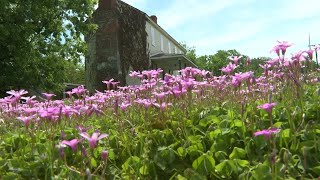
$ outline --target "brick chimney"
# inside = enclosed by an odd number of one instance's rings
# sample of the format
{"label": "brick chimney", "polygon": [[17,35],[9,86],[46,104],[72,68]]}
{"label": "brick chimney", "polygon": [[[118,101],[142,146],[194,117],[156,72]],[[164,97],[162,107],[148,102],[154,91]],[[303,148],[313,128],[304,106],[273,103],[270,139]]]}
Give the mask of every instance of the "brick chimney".
{"label": "brick chimney", "polygon": [[153,15],[149,17],[152,19],[157,25],[157,16]]}
{"label": "brick chimney", "polygon": [[99,0],[98,7],[98,8],[105,9],[115,9],[115,8],[117,4],[117,0]]}

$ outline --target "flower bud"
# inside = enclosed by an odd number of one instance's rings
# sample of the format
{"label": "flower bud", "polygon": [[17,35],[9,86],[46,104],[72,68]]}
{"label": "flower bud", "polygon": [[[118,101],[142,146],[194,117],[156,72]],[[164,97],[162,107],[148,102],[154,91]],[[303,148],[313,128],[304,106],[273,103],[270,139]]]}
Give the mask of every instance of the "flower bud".
{"label": "flower bud", "polygon": [[101,153],[101,159],[105,161],[106,159],[107,161],[108,155],[108,151],[107,150],[103,150]]}

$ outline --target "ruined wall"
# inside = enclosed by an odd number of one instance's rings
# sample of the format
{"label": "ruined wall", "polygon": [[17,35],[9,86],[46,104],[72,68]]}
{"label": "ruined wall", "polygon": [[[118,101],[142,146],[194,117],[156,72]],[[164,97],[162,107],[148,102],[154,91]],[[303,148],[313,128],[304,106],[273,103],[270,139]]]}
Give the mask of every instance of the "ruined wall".
{"label": "ruined wall", "polygon": [[106,80],[113,78],[116,80],[120,80],[119,76],[121,75],[120,62],[120,58],[118,46],[118,40],[117,35],[119,27],[118,20],[117,21],[118,14],[116,8],[117,6],[110,7],[110,3],[109,5],[99,7],[94,13],[92,21],[99,26],[96,32],[89,35],[86,39],[88,43],[89,52],[86,59],[86,84],[87,88],[92,92],[96,89],[101,91],[105,89],[105,85],[101,81]]}
{"label": "ruined wall", "polygon": [[146,20],[145,13],[138,10],[123,2],[119,1],[118,7],[118,11],[119,15],[118,18],[120,27],[118,35],[119,39],[119,45],[121,64],[121,71],[123,72],[122,77],[122,82],[125,82],[126,75],[128,72],[130,66],[134,71],[146,69],[150,66],[149,58],[149,54],[147,44]]}
{"label": "ruined wall", "polygon": [[146,18],[144,13],[121,1],[115,0],[99,0],[99,8],[94,12],[92,22],[98,25],[97,31],[87,36],[86,40],[89,46],[89,52],[86,57],[86,88],[92,92],[96,89],[101,91],[105,89],[105,85],[101,82],[104,80],[115,79],[116,81],[120,81],[121,85],[125,85],[126,81],[126,76],[130,67],[134,70],[141,70],[149,68],[149,55],[147,45],[147,34],[145,29],[146,23]]}

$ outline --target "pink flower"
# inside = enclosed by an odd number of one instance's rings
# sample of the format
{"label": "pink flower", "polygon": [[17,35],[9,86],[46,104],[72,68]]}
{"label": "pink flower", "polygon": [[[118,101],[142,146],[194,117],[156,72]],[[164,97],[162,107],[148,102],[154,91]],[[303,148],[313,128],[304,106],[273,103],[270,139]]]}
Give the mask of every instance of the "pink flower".
{"label": "pink flower", "polygon": [[240,58],[242,58],[242,56],[232,56],[234,57],[229,57],[229,59],[233,61],[235,65],[238,65]]}
{"label": "pink flower", "polygon": [[88,116],[91,116],[94,112],[98,117],[98,115],[102,115],[103,113],[102,109],[101,111],[97,104],[92,104],[88,106],[87,109],[85,107],[84,110]]}
{"label": "pink flower", "polygon": [[86,128],[82,126],[77,126],[76,128],[82,133],[87,131],[88,130],[92,128],[90,127]]}
{"label": "pink flower", "polygon": [[79,97],[83,94],[85,94],[87,90],[85,89],[83,85],[82,85],[80,86],[79,86],[71,90],[73,91],[70,92],[77,94],[78,98]]}
{"label": "pink flower", "polygon": [[155,92],[153,93],[161,102],[163,100],[168,93],[164,92],[160,92],[160,93]]}
{"label": "pink flower", "polygon": [[48,101],[49,100],[54,96],[57,96],[54,94],[46,93],[42,93],[45,97]]}
{"label": "pink flower", "polygon": [[70,98],[71,98],[74,93],[75,92],[70,91],[66,91],[68,92],[65,92],[66,95],[67,93]]}
{"label": "pink flower", "polygon": [[33,115],[32,116],[22,117],[18,117],[16,118],[22,121],[23,121],[24,125],[27,126],[31,123],[29,122],[37,116]]}
{"label": "pink flower", "polygon": [[127,102],[123,102],[120,104],[120,108],[122,111],[126,111],[129,106],[131,106],[131,103]]}
{"label": "pink flower", "polygon": [[31,105],[35,104],[36,101],[32,100],[36,98],[36,96],[31,96],[33,97],[22,97],[20,98],[26,100],[26,104],[30,106],[33,106]]}
{"label": "pink flower", "polygon": [[172,106],[172,103],[166,103],[164,102],[160,104],[158,103],[153,103],[154,106],[158,108],[162,111],[166,110],[169,106]]}
{"label": "pink flower", "polygon": [[222,68],[221,71],[227,73],[227,74],[231,74],[235,69],[236,67],[237,69],[237,65],[235,64],[229,63],[226,67]]}
{"label": "pink flower", "polygon": [[48,119],[51,119],[52,121],[57,120],[55,119],[59,116],[60,112],[60,108],[54,107],[48,107],[50,108],[39,110],[38,112],[40,117]]}
{"label": "pink flower", "polygon": [[263,104],[259,106],[257,106],[257,108],[266,110],[267,112],[271,113],[273,107],[276,106],[276,103],[266,103],[264,104]]}
{"label": "pink flower", "polygon": [[[276,57],[276,58],[268,60],[266,63],[270,65],[270,67],[271,67],[279,63],[280,60],[279,57]],[[261,66],[260,65],[260,67],[261,67]]]}
{"label": "pink flower", "polygon": [[134,78],[138,76],[139,74],[140,76],[140,72],[138,71],[131,71],[129,74],[129,76]]}
{"label": "pink flower", "polygon": [[267,129],[255,132],[254,135],[254,136],[258,136],[263,135],[267,138],[270,138],[271,134],[276,134],[280,132],[280,129],[274,128],[270,129]]}
{"label": "pink flower", "polygon": [[8,101],[10,98],[10,103],[14,104],[18,102],[22,96],[28,93],[28,91],[22,90],[18,91],[10,90],[12,91],[8,91],[5,93],[12,95],[12,97],[11,95],[9,99],[8,97]]}
{"label": "pink flower", "polygon": [[286,51],[287,48],[293,45],[287,41],[277,41],[278,43],[278,45],[274,46],[271,51],[271,52],[275,52],[279,57],[280,55],[280,49],[283,56],[284,55]]}
{"label": "pink flower", "polygon": [[6,93],[14,96],[15,97],[19,97],[20,100],[20,97],[28,93],[28,91],[24,90],[17,91],[11,90],[12,91],[7,91]]}
{"label": "pink flower", "polygon": [[92,149],[96,147],[98,141],[104,138],[108,137],[108,134],[101,134],[98,132],[94,132],[91,137],[89,136],[87,132],[82,132],[84,133],[80,133],[80,137],[81,136],[89,141],[90,148],[92,148]]}
{"label": "pink flower", "polygon": [[306,59],[304,55],[303,56],[304,51],[301,51],[297,52],[295,55],[294,53],[291,59],[294,60],[296,60],[300,62],[301,61],[305,61]]}
{"label": "pink flower", "polygon": [[78,139],[74,139],[70,141],[64,140],[60,143],[63,144],[67,145],[74,151],[78,150],[77,149],[77,145],[80,141]]}
{"label": "pink flower", "polygon": [[313,57],[313,54],[314,50],[310,49],[306,51],[302,51],[306,53],[307,53],[311,61]]}

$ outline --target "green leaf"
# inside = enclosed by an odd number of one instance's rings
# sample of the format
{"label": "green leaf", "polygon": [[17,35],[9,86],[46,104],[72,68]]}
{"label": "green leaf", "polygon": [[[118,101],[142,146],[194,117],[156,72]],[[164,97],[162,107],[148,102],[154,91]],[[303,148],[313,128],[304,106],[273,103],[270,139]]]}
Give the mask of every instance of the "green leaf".
{"label": "green leaf", "polygon": [[199,125],[203,127],[207,127],[208,123],[208,120],[206,119],[202,119],[199,121]]}
{"label": "green leaf", "polygon": [[235,146],[232,152],[229,156],[230,159],[240,159],[245,158],[246,154],[246,151],[244,149],[236,147]]}
{"label": "green leaf", "polygon": [[198,155],[201,151],[203,154],[203,145],[201,143],[197,143],[197,144],[192,145],[187,148],[187,152],[190,156],[194,156]]}
{"label": "green leaf", "polygon": [[130,157],[126,160],[126,161],[122,166],[122,167],[124,171],[133,170],[137,169],[137,171],[139,166],[140,168],[140,158],[136,156],[132,156]]}
{"label": "green leaf", "polygon": [[149,173],[149,166],[147,165],[143,165],[139,170],[140,174],[143,175],[148,175]]}
{"label": "green leaf", "polygon": [[272,179],[271,170],[269,166],[264,164],[258,164],[252,172],[252,174],[253,178],[261,180],[268,180]]}
{"label": "green leaf", "polygon": [[198,136],[188,136],[188,140],[189,140],[193,143],[197,143],[202,141],[200,140],[204,137],[200,135],[196,135]]}
{"label": "green leaf", "polygon": [[276,122],[274,125],[274,127],[279,128],[282,126],[283,122]]}
{"label": "green leaf", "polygon": [[230,160],[224,160],[217,165],[215,167],[216,170],[222,172],[225,168],[227,166],[227,162]]}
{"label": "green leaf", "polygon": [[19,179],[21,177],[17,174],[12,172],[7,172],[9,173],[5,173],[7,174],[3,176],[2,179],[5,180]]}
{"label": "green leaf", "polygon": [[320,166],[315,166],[317,167],[313,167],[311,170],[317,174],[319,177],[320,175]]}
{"label": "green leaf", "polygon": [[218,161],[222,161],[227,159],[228,156],[226,152],[222,151],[218,151],[216,152],[215,153],[215,157]]}
{"label": "green leaf", "polygon": [[171,148],[167,148],[169,149],[166,149],[162,151],[159,153],[161,158],[162,159],[168,163],[169,164],[170,164],[175,160],[175,156],[174,152]]}
{"label": "green leaf", "polygon": [[186,151],[185,148],[181,147],[180,146],[177,150],[177,152],[178,156],[183,157],[187,156],[186,155]]}
{"label": "green leaf", "polygon": [[216,165],[215,169],[219,172],[225,176],[229,176],[233,173],[231,172],[238,172],[238,170],[233,161],[229,160],[225,160],[223,161],[217,165]]}
{"label": "green leaf", "polygon": [[186,178],[187,176],[189,180],[205,180],[207,179],[206,176],[201,175],[192,169],[188,168],[184,170],[184,175]]}
{"label": "green leaf", "polygon": [[177,179],[178,180],[186,180],[188,179],[182,176],[183,175],[178,174]]}
{"label": "green leaf", "polygon": [[243,127],[244,125],[243,121],[239,120],[235,120],[231,123],[231,127]]}
{"label": "green leaf", "polygon": [[290,138],[291,136],[290,137],[291,133],[290,129],[285,129],[281,131],[281,137],[284,138]]}
{"label": "green leaf", "polygon": [[222,130],[221,129],[217,129],[213,131],[212,130],[209,134],[209,137],[211,141],[215,139],[221,134],[222,134]]}
{"label": "green leaf", "polygon": [[109,150],[108,151],[108,158],[110,158],[110,160],[115,160],[115,154],[113,150],[111,149]]}
{"label": "green leaf", "polygon": [[203,154],[195,160],[193,161],[192,166],[196,171],[202,175],[207,175],[212,171],[214,171],[215,163],[215,159],[207,154]]}
{"label": "green leaf", "polygon": [[97,167],[97,163],[95,159],[93,158],[91,158],[90,161],[92,167]]}
{"label": "green leaf", "polygon": [[237,159],[233,160],[240,166],[243,167],[247,167],[249,165],[249,161],[245,160]]}

